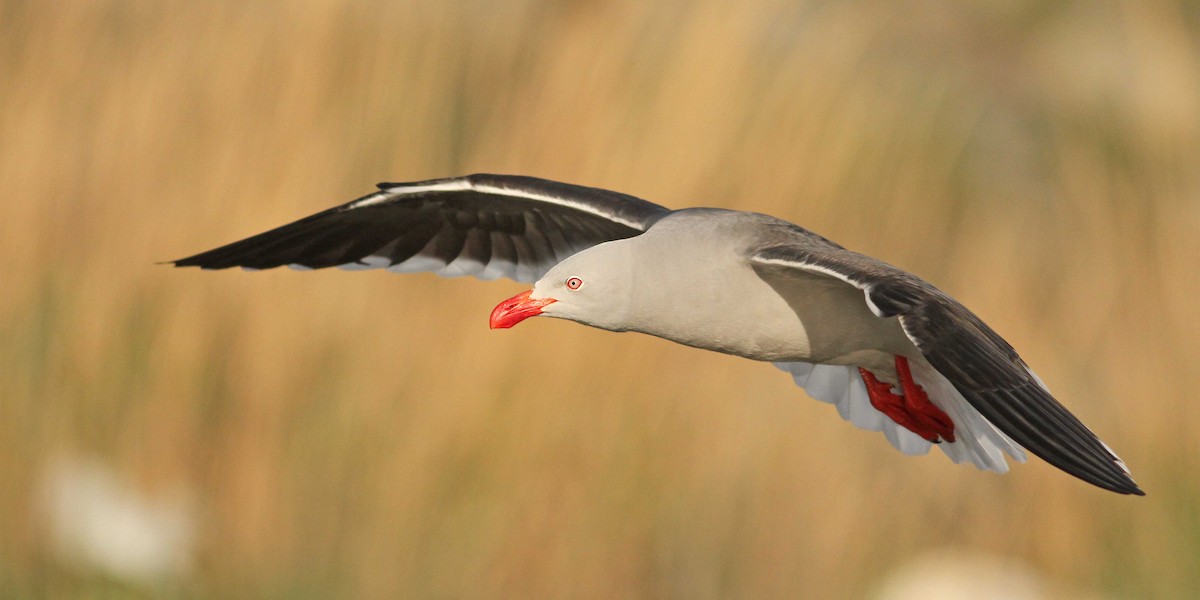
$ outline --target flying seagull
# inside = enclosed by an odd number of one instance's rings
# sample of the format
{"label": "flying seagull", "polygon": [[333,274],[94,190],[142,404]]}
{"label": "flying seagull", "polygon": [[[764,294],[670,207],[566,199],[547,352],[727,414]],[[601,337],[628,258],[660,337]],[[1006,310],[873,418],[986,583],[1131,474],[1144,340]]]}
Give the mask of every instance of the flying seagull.
{"label": "flying seagull", "polygon": [[612,331],[637,331],[693,347],[774,363],[815,399],[835,405],[842,418],[865,430],[881,431],[892,445],[909,456],[923,454],[936,444],[952,461],[998,472],[1008,471],[1005,455],[1023,463],[1026,449],[1069,474],[1116,493],[1143,495],[1120,458],[1062,405],[1005,340],[963,305],[922,279],[876,259],[849,250],[797,225],[763,214],[712,208],[671,209],[622,193],[522,176],[478,174],[417,182],[380,184],[377,192],[243,240],[173,262],[178,267],[267,269],[285,265],[297,269],[385,269],[400,273],[430,271],[446,276],[506,277],[534,284],[532,289],[501,302],[490,314],[491,328],[509,328],[534,315],[561,318]]}

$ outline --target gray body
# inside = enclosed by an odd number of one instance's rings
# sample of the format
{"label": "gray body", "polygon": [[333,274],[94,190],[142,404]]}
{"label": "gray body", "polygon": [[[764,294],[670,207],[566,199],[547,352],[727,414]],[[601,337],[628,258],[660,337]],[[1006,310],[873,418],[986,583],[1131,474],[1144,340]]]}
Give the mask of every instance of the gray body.
{"label": "gray body", "polygon": [[[637,331],[686,345],[762,361],[779,362],[801,361],[810,363],[864,366],[892,378],[894,355],[921,356],[896,319],[881,319],[870,312],[860,291],[840,280],[814,273],[783,273],[778,269],[754,263],[748,258],[762,246],[783,241],[822,247],[829,242],[803,235],[788,223],[767,215],[709,208],[678,209],[654,224],[641,236],[606,243],[581,253],[576,260],[586,259],[588,252],[598,252],[625,262],[625,272],[630,277],[628,310],[619,329]],[[562,274],[571,270],[571,262],[566,262]]]}

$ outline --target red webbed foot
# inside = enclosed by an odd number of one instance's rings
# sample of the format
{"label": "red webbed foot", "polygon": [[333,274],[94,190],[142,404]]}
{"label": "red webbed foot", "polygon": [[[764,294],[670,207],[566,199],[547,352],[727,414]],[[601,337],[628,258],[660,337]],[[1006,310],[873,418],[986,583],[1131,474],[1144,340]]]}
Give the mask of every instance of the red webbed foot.
{"label": "red webbed foot", "polygon": [[859,370],[867,389],[872,406],[900,425],[934,444],[943,441],[955,442],[954,424],[947,414],[932,403],[924,389],[913,380],[907,359],[898,355],[894,359],[902,394],[894,393],[890,384],[878,380],[872,372],[860,367]]}

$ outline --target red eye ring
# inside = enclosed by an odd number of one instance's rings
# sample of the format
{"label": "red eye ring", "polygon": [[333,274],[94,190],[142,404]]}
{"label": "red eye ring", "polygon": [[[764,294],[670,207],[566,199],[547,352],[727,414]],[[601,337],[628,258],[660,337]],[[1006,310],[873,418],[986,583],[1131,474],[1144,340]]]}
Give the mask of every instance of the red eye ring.
{"label": "red eye ring", "polygon": [[576,277],[569,277],[565,282],[566,287],[571,290],[578,290],[582,286],[583,282],[580,278]]}

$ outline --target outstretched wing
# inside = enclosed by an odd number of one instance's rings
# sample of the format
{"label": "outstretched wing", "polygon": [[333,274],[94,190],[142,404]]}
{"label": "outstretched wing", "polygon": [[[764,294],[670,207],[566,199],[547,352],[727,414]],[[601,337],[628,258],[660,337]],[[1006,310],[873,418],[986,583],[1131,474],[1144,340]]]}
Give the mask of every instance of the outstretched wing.
{"label": "outstretched wing", "polygon": [[809,243],[775,245],[756,251],[750,258],[752,262],[800,270],[838,279],[863,291],[868,308],[879,318],[898,318],[904,331],[928,362],[957,389],[972,407],[1014,441],[1055,466],[1090,483],[1119,493],[1143,495],[1121,460],[1083,424],[1054,399],[1050,392],[1004,339],[964,306],[928,283],[904,271],[870,257],[830,246],[813,249]]}
{"label": "outstretched wing", "polygon": [[384,268],[398,272],[433,271],[445,276],[473,275],[487,280],[503,276],[526,282],[534,281],[567,256],[602,242],[637,236],[670,210],[626,194],[528,177],[478,174],[469,176],[408,183],[381,183],[380,191],[252,237],[173,262],[179,267],[268,269],[280,266],[314,269],[336,266],[348,269]]}

